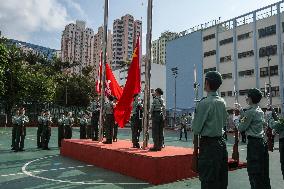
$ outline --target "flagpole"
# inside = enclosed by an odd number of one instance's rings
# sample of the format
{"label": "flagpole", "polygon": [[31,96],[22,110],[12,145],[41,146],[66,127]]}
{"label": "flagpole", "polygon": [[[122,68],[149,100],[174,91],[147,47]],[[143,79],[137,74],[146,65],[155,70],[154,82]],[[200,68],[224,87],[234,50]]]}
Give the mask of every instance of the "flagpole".
{"label": "flagpole", "polygon": [[148,0],[147,17],[147,28],[146,47],[146,53],[145,72],[145,80],[144,97],[144,101],[143,128],[143,149],[144,149],[149,146],[148,145],[149,135],[148,129],[149,131],[149,119],[150,99],[150,81],[151,61],[151,48],[152,28],[152,6],[153,2],[152,0]]}
{"label": "flagpole", "polygon": [[105,0],[104,11],[104,32],[103,49],[103,54],[102,71],[101,91],[101,95],[100,104],[101,104],[100,109],[99,126],[99,141],[102,141],[103,139],[103,133],[102,128],[103,130],[103,121],[105,97],[105,86],[106,74],[105,76],[106,71],[105,70],[106,65],[107,41],[107,37],[108,19],[108,0]]}

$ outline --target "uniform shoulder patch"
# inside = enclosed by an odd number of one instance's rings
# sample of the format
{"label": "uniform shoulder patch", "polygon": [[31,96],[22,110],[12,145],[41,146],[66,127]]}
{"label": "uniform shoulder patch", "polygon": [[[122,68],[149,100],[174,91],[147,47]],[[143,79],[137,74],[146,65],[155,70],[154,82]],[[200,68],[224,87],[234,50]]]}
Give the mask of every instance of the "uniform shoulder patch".
{"label": "uniform shoulder patch", "polygon": [[241,118],[240,122],[243,123],[247,120],[247,117],[245,116]]}

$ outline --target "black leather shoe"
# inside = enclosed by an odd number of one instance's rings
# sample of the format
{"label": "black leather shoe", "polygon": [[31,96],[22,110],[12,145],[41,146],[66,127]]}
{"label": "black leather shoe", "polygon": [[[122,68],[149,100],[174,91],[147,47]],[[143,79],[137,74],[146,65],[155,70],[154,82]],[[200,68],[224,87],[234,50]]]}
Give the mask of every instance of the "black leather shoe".
{"label": "black leather shoe", "polygon": [[151,151],[161,151],[161,149],[153,148],[148,149]]}
{"label": "black leather shoe", "polygon": [[103,144],[112,144],[112,142],[108,141],[104,141]]}

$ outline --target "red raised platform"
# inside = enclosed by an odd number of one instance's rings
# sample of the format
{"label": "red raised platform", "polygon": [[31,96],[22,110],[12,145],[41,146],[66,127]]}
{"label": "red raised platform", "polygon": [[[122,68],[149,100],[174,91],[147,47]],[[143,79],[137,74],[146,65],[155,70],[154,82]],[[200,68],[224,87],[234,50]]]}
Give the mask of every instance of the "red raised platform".
{"label": "red raised platform", "polygon": [[155,152],[151,152],[147,150],[132,148],[132,144],[130,141],[120,140],[111,144],[104,144],[88,140],[70,139],[68,140],[63,140],[60,150],[60,154],[90,164],[129,176],[157,185],[176,181],[197,176],[197,174],[191,170],[191,165],[193,150],[192,148],[188,148],[168,146],[161,151]]}

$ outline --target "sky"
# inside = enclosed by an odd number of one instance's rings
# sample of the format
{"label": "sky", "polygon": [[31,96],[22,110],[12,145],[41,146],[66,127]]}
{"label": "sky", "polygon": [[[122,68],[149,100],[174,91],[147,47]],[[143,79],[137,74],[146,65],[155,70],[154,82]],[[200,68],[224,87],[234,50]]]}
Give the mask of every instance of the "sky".
{"label": "sky", "polygon": [[[93,29],[96,33],[98,27],[103,25],[104,9],[104,0],[0,0],[0,30],[5,37],[20,40],[55,49],[60,49],[61,43],[61,34],[67,24],[73,23],[77,20],[82,20],[86,21],[86,26]],[[271,4],[280,1],[278,0],[187,0],[153,0],[153,15],[152,38],[154,40],[158,38],[162,32],[167,30],[175,32],[180,32],[188,29],[194,26],[208,22],[217,19],[221,16],[221,21],[224,21]],[[142,19],[143,27],[143,54],[145,53],[147,17],[147,0],[109,0],[109,10],[108,29],[112,29],[113,20],[120,18],[127,13],[133,15],[135,19]]]}

